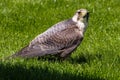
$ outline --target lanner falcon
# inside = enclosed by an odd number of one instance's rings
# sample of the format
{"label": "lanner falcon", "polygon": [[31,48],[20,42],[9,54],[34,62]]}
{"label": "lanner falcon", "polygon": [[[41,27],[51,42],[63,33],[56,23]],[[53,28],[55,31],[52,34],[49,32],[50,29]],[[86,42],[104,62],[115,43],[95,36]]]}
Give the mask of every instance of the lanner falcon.
{"label": "lanner falcon", "polygon": [[12,55],[11,58],[15,57],[19,57],[28,58],[44,56],[49,54],[53,55],[57,54],[60,58],[65,58],[73,52],[80,44],[83,39],[84,33],[86,29],[88,21],[89,13],[86,9],[80,9],[79,11],[78,9],[74,16],[70,19],[63,21],[60,22],[54,25],[50,28],[44,32],[33,39],[29,44],[30,45],[28,45],[19,51],[15,54]]}

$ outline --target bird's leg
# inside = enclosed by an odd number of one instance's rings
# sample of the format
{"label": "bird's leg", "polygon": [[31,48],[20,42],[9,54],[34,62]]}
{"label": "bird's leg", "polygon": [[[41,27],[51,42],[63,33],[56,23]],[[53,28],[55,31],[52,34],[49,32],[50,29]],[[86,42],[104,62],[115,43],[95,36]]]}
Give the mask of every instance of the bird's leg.
{"label": "bird's leg", "polygon": [[64,49],[64,53],[63,51],[59,56],[63,59],[67,58],[72,52],[76,49],[77,45],[74,45],[66,49]]}
{"label": "bird's leg", "polygon": [[59,56],[64,59],[68,57],[77,47],[81,42],[83,39],[83,37],[82,37],[76,41],[73,42],[75,43],[71,46],[63,50],[63,51]]}

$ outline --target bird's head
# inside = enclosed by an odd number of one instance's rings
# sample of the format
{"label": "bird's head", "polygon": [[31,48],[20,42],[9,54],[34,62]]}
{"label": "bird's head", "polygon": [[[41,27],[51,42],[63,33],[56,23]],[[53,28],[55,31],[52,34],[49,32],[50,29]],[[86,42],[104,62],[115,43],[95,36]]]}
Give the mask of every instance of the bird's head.
{"label": "bird's head", "polygon": [[79,21],[84,22],[88,22],[89,14],[89,12],[85,9],[79,9],[81,10],[77,10],[77,11],[73,17],[73,19],[72,17],[73,21],[78,22]]}

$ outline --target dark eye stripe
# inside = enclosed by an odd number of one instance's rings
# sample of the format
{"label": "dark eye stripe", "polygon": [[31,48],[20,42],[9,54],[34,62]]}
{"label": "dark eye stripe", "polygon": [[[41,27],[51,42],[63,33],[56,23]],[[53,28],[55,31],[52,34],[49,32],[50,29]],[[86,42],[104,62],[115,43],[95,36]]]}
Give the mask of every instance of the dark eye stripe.
{"label": "dark eye stripe", "polygon": [[84,19],[87,15],[84,15],[86,16],[83,16]]}

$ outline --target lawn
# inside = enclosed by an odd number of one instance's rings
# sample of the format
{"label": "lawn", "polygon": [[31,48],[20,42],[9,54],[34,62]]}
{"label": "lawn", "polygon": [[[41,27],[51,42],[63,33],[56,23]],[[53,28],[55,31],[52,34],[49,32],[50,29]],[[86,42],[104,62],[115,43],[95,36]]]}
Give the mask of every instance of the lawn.
{"label": "lawn", "polygon": [[120,25],[120,0],[65,0],[0,0],[0,59],[4,59],[4,58],[13,54],[17,51],[18,51],[23,47],[27,45],[31,40],[39,34],[43,32],[51,26],[57,23],[57,22],[71,18],[77,10],[81,8],[85,8],[90,11],[90,14],[89,25],[85,34],[84,39],[82,43],[73,54],[69,58],[64,61],[60,61],[56,59],[50,60],[49,58],[53,56],[49,56],[43,59],[37,60],[37,58],[31,59],[15,59],[3,61],[0,61],[0,80],[120,80]]}

